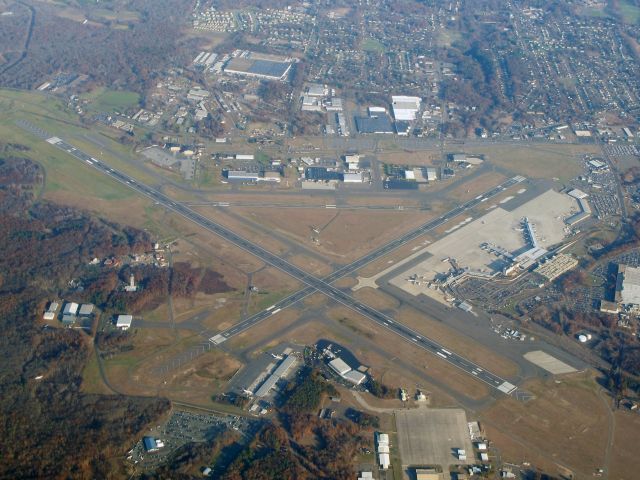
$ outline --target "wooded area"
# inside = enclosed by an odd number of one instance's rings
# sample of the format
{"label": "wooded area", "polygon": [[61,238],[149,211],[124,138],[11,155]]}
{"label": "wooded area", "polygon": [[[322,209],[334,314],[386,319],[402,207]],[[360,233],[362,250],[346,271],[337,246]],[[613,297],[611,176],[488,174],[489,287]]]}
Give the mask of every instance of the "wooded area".
{"label": "wooded area", "polygon": [[149,423],[157,421],[170,407],[166,399],[84,394],[80,391],[81,375],[90,351],[90,339],[77,330],[45,328],[38,322],[47,301],[66,289],[68,280],[93,256],[135,251],[137,237],[124,229],[95,220],[81,212],[40,201],[32,204],[43,177],[41,168],[29,160],[15,156],[18,149],[4,145],[0,149],[0,247],[4,250],[0,260],[0,350],[4,353],[0,369],[0,459],[0,478],[120,478],[124,476],[122,457]]}

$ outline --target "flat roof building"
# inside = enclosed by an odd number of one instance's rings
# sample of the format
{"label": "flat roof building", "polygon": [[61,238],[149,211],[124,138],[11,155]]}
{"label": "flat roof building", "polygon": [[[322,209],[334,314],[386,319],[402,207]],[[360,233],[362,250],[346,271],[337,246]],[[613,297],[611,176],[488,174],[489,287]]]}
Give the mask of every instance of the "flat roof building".
{"label": "flat roof building", "polygon": [[362,183],[363,181],[363,176],[362,172],[357,172],[359,173],[345,173],[343,176],[343,181],[346,183]]}
{"label": "flat roof building", "polygon": [[46,311],[45,313],[44,311],[43,319],[46,320],[54,320],[55,318],[55,312],[51,311]]}
{"label": "flat roof building", "polygon": [[227,177],[229,180],[246,181],[256,181],[260,178],[260,174],[256,172],[249,172],[241,170],[232,170],[227,172]]}
{"label": "flat roof building", "polygon": [[92,314],[94,310],[94,305],[92,304],[82,304],[79,310],[79,315],[82,316],[88,316]]}
{"label": "flat roof building", "polygon": [[296,359],[293,355],[287,356],[265,381],[255,393],[256,397],[263,397],[267,395],[276,384],[278,380],[287,374],[291,367],[296,363]]}
{"label": "flat roof building", "polygon": [[621,263],[618,267],[618,273],[616,287],[616,301],[625,305],[640,305],[640,268],[628,266]]}
{"label": "flat roof building", "polygon": [[127,314],[123,315],[118,315],[116,322],[116,327],[123,330],[128,330],[131,326],[133,318],[132,315],[128,315]]}
{"label": "flat roof building", "polygon": [[146,451],[149,452],[155,452],[159,450],[160,446],[158,445],[158,441],[154,438],[149,436],[145,436],[144,438],[143,436],[143,445]]}
{"label": "flat roof building", "polygon": [[574,269],[578,264],[578,260],[566,254],[561,253],[539,265],[535,270],[535,272],[545,277],[548,281],[552,281],[568,271]]}
{"label": "flat roof building", "polygon": [[420,110],[421,98],[413,96],[392,96],[392,106],[394,117],[398,121],[411,121],[415,120],[417,112]]}
{"label": "flat roof building", "polygon": [[63,310],[63,314],[68,315],[74,315],[74,317],[77,313],[79,308],[79,304],[74,302],[69,302],[67,303],[66,303]]}
{"label": "flat roof building", "polygon": [[340,358],[336,358],[329,362],[330,369],[331,368],[337,373],[341,376],[343,376],[351,370],[351,369],[348,364],[341,359]]}
{"label": "flat roof building", "polygon": [[343,376],[346,380],[356,385],[360,385],[362,383],[366,380],[366,375],[362,373],[355,370],[352,370],[343,375]]}
{"label": "flat roof building", "polygon": [[364,134],[391,134],[395,133],[392,123],[386,115],[381,115],[374,117],[355,117],[356,127],[359,133]]}

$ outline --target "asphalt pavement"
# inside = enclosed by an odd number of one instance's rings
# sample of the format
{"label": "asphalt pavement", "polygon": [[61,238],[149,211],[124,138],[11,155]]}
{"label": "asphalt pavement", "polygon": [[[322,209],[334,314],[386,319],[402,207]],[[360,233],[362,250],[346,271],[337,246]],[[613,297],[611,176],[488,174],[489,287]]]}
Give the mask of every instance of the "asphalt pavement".
{"label": "asphalt pavement", "polygon": [[24,121],[18,122],[19,126],[44,139],[49,143],[108,176],[224,239],[230,243],[261,259],[266,263],[288,274],[307,285],[305,289],[295,293],[257,314],[210,338],[211,342],[215,345],[222,343],[232,336],[236,335],[316,291],[368,318],[381,326],[450,363],[472,376],[503,393],[509,394],[516,390],[516,386],[496,375],[483,369],[464,357],[448,350],[436,342],[397,322],[381,312],[359,301],[331,284],[337,280],[355,271],[441,225],[525,179],[519,176],[510,179],[488,191],[462,204],[443,215],[403,235],[383,246],[376,249],[352,263],[340,268],[324,279],[320,279],[270,252],[261,246],[242,237],[231,230],[207,218],[181,203],[115,169],[59,138],[51,136],[43,130]]}

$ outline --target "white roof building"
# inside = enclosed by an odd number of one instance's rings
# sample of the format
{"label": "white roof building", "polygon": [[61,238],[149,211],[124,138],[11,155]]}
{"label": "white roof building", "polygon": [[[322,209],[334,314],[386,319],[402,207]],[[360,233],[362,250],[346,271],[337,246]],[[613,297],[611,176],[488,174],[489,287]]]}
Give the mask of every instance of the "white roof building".
{"label": "white roof building", "polygon": [[415,120],[417,112],[420,110],[421,98],[412,96],[392,96],[392,105],[394,117],[397,121],[410,121]]}
{"label": "white roof building", "polygon": [[377,439],[378,445],[389,445],[389,438],[388,434],[384,433],[379,433],[377,434],[378,438]]}
{"label": "white roof building", "polygon": [[352,370],[343,375],[343,376],[346,380],[356,385],[359,385],[365,381],[366,377],[366,375],[362,373],[355,370]]}
{"label": "white roof building", "polygon": [[116,327],[121,329],[124,330],[128,330],[131,326],[133,318],[132,315],[118,315],[116,323]]}
{"label": "white roof building", "polygon": [[335,358],[335,359],[330,362],[329,361],[329,366],[337,373],[341,376],[343,376],[351,370],[351,369],[343,360],[339,358]]}
{"label": "white roof building", "polygon": [[620,303],[627,305],[640,305],[640,268],[636,267],[627,266],[619,265],[619,277],[618,284],[620,296]]}
{"label": "white roof building", "polygon": [[387,470],[390,465],[390,461],[389,454],[387,453],[383,453],[379,454],[379,463],[381,467],[381,468]]}
{"label": "white roof building", "polygon": [[437,180],[437,172],[436,168],[432,167],[426,167],[425,169],[426,177],[427,181],[433,181]]}
{"label": "white roof building", "polygon": [[362,183],[363,181],[363,176],[362,172],[357,172],[359,173],[346,173],[344,174],[343,179],[344,183]]}
{"label": "white roof building", "polygon": [[94,309],[94,305],[92,304],[84,304],[80,307],[79,311],[79,315],[82,316],[88,316],[92,314]]}
{"label": "white roof building", "polygon": [[584,199],[588,197],[588,194],[578,189],[572,189],[572,190],[568,192],[568,195],[574,198],[579,199]]}
{"label": "white roof building", "polygon": [[74,302],[67,302],[65,306],[63,312],[63,314],[70,315],[76,315],[78,311],[79,307],[79,304]]}
{"label": "white roof building", "polygon": [[55,318],[55,312],[51,311],[46,311],[45,313],[44,311],[43,319],[46,320],[54,320]]}

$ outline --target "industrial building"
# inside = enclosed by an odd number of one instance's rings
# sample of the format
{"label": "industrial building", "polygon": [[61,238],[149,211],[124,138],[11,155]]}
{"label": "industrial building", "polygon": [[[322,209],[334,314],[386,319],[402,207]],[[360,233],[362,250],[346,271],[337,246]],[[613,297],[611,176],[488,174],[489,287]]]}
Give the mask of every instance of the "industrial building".
{"label": "industrial building", "polygon": [[347,173],[343,174],[343,179],[344,183],[362,183],[363,181],[363,176],[362,172],[358,172],[356,173]]}
{"label": "industrial building", "polygon": [[159,450],[160,448],[164,447],[164,442],[160,440],[153,437],[148,436],[144,436],[146,437],[143,437],[143,445],[146,451],[149,452],[155,452]]}
{"label": "industrial building", "polygon": [[326,85],[316,84],[310,84],[307,89],[306,94],[306,95],[314,97],[321,97],[328,96],[329,92],[329,91]]}
{"label": "industrial building", "polygon": [[629,265],[619,264],[617,277],[615,297],[615,301],[619,304],[636,306],[640,305],[640,268],[628,266]]}
{"label": "industrial building", "polygon": [[343,376],[348,372],[352,369],[350,368],[348,364],[338,357],[329,362],[329,365],[331,369],[335,371],[338,375]]}
{"label": "industrial building", "polygon": [[287,61],[277,61],[264,58],[260,58],[250,52],[244,52],[242,56],[231,59],[224,68],[224,73],[274,80],[284,80],[291,68],[293,62]]}
{"label": "industrial building", "polygon": [[380,467],[385,470],[389,468],[390,464],[389,449],[389,439],[388,434],[382,433],[377,433],[377,439],[376,446],[378,453],[378,458]]}
{"label": "industrial building", "polygon": [[353,369],[345,362],[341,358],[337,357],[328,363],[329,367],[337,373],[341,377],[346,380],[355,385],[359,385],[366,380],[366,375]]}
{"label": "industrial building", "polygon": [[128,315],[124,314],[126,315],[118,315],[117,318],[116,323],[116,327],[122,330],[128,330],[131,326],[133,318],[132,315]]}
{"label": "industrial building", "polygon": [[426,167],[425,169],[426,177],[427,181],[436,181],[437,179],[437,171],[435,167]]}
{"label": "industrial building", "polygon": [[535,272],[543,276],[549,281],[553,281],[560,276],[576,267],[578,264],[578,260],[566,254],[561,253],[541,263],[535,270]]}
{"label": "industrial building", "polygon": [[65,315],[73,315],[73,316],[77,315],[78,310],[79,308],[79,304],[74,302],[69,302],[65,304],[63,311],[64,316]]}
{"label": "industrial building", "polygon": [[259,180],[260,176],[259,172],[250,172],[242,170],[231,170],[227,172],[227,179],[233,181],[251,181],[256,182]]}
{"label": "industrial building", "polygon": [[79,310],[79,315],[82,316],[89,316],[93,314],[94,309],[94,305],[92,304],[82,304]]}
{"label": "industrial building", "polygon": [[374,117],[355,117],[356,127],[359,133],[364,134],[391,134],[395,133],[394,127],[389,119],[386,115],[382,115]]}
{"label": "industrial building", "polygon": [[292,355],[288,355],[268,377],[258,389],[255,393],[255,396],[260,398],[264,397],[269,394],[280,378],[284,377],[289,371],[296,362],[296,357]]}
{"label": "industrial building", "polygon": [[421,97],[407,96],[392,96],[392,106],[394,117],[396,121],[411,121],[415,120],[417,113],[420,109],[421,101]]}
{"label": "industrial building", "polygon": [[326,167],[314,166],[312,167],[308,167],[305,171],[305,178],[308,180],[320,180],[324,181],[333,180],[343,180],[343,174],[337,171],[329,170]]}
{"label": "industrial building", "polygon": [[591,213],[591,209],[586,198],[577,198],[578,203],[581,211],[565,219],[565,223],[572,226],[590,217]]}

